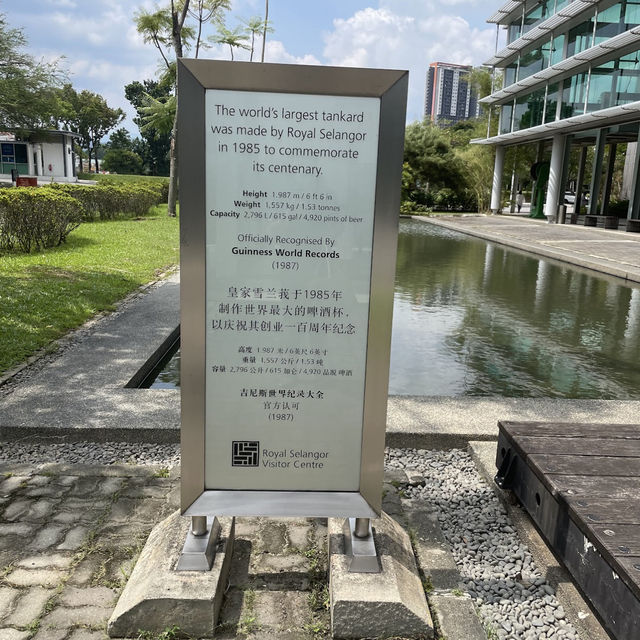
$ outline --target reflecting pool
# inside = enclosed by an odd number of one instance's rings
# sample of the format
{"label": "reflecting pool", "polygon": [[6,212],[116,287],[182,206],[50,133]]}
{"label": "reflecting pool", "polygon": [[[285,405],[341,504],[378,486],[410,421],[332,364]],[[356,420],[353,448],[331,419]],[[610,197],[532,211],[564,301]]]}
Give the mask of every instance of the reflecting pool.
{"label": "reflecting pool", "polygon": [[[394,310],[389,392],[395,395],[539,397],[625,399],[640,399],[640,289],[622,285],[619,280],[526,254],[427,223],[403,220],[400,224]],[[179,351],[160,375],[152,387],[174,387],[179,385]]]}
{"label": "reflecting pool", "polygon": [[393,394],[416,395],[640,399],[640,289],[621,285],[617,280],[519,252],[422,222],[400,221],[389,392]]}

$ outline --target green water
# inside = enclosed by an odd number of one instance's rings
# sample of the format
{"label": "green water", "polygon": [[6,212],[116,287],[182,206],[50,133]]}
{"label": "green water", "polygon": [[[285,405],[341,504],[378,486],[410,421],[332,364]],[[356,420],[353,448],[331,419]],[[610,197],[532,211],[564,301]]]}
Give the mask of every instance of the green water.
{"label": "green water", "polygon": [[[423,222],[401,221],[399,234],[389,392],[396,395],[538,397],[628,399],[640,399],[640,289],[621,285],[618,280],[534,257]],[[179,386],[179,353],[153,386]]]}

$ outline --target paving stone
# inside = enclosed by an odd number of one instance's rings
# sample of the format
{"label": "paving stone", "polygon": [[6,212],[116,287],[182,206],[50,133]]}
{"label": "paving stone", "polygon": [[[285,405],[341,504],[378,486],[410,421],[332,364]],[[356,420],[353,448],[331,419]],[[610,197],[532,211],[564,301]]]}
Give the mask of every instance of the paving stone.
{"label": "paving stone", "polygon": [[6,587],[0,587],[0,621],[6,616],[10,613],[14,602],[19,592],[17,590]]}
{"label": "paving stone", "polygon": [[66,640],[68,632],[68,629],[55,629],[51,627],[41,624],[38,631],[32,640]]}
{"label": "paving stone", "polygon": [[125,522],[130,520],[136,509],[136,507],[139,501],[137,499],[125,498],[120,498],[113,506],[109,514],[109,522]]}
{"label": "paving stone", "polygon": [[100,555],[92,554],[81,561],[75,569],[67,582],[67,585],[85,586],[90,584],[93,578],[99,571],[102,563],[102,559]]}
{"label": "paving stone", "polygon": [[287,530],[286,525],[282,522],[266,521],[262,523],[262,528],[260,534],[260,542],[262,549],[265,553],[274,554],[283,553],[287,544]]}
{"label": "paving stone", "polygon": [[29,509],[33,505],[33,500],[25,499],[19,499],[11,503],[4,511],[2,515],[4,520],[12,521],[20,519]]}
{"label": "paving stone", "polygon": [[106,623],[112,611],[112,607],[82,606],[84,607],[73,608],[58,606],[53,611],[43,618],[42,625],[50,626],[54,628],[67,628],[80,625],[101,626]]}
{"label": "paving stone", "polygon": [[0,638],[3,640],[28,640],[31,632],[25,631],[20,631],[15,629],[9,628],[0,628]]}
{"label": "paving stone", "polygon": [[50,500],[40,499],[33,504],[24,518],[27,521],[38,521],[47,518],[52,512],[56,503]]}
{"label": "paving stone", "polygon": [[29,479],[27,483],[29,487],[41,487],[50,484],[51,480],[51,476],[47,476],[38,474],[33,476]]}
{"label": "paving stone", "polygon": [[65,528],[63,525],[56,524],[54,525],[48,525],[39,531],[37,533],[34,539],[29,546],[34,549],[40,550],[44,550],[51,547],[57,543],[58,543],[64,532]]}
{"label": "paving stone", "polygon": [[62,550],[72,550],[74,551],[81,547],[86,537],[89,530],[86,526],[77,526],[68,531],[62,543],[57,546],[57,549]]}
{"label": "paving stone", "polygon": [[111,607],[115,606],[116,600],[116,592],[109,588],[101,586],[88,588],[71,587],[67,586],[63,591],[59,601],[61,605],[72,607],[88,606],[107,607]]}
{"label": "paving stone", "polygon": [[9,495],[22,487],[28,481],[29,477],[20,475],[14,475],[6,478],[0,485],[0,495]]}
{"label": "paving stone", "polygon": [[12,586],[24,587],[29,586],[55,587],[66,574],[64,571],[52,569],[42,569],[30,570],[19,568],[11,572],[4,580]]}
{"label": "paving stone", "polygon": [[308,549],[310,545],[310,540],[313,533],[313,526],[308,523],[302,524],[292,523],[288,523],[287,530],[288,546],[302,552]]}
{"label": "paving stone", "polygon": [[25,495],[29,497],[49,497],[60,496],[61,492],[60,488],[56,486],[45,486],[43,487],[37,487],[29,490],[25,492]]}
{"label": "paving stone", "polygon": [[78,480],[78,476],[61,475],[63,476],[56,476],[54,479],[55,484],[61,486],[70,487]]}
{"label": "paving stone", "polygon": [[[270,630],[280,633],[292,632],[297,631],[302,633],[304,625],[309,622],[311,615],[308,605],[308,594],[297,591],[280,591],[276,592],[258,591],[255,594],[255,602],[253,606],[253,610],[256,620],[256,625],[262,630]],[[242,614],[243,618],[248,613],[245,608]],[[300,615],[304,611],[308,612],[308,616]]]}
{"label": "paving stone", "polygon": [[82,521],[85,517],[85,512],[81,511],[63,511],[55,514],[51,519],[51,521],[63,524],[70,524]]}
{"label": "paving stone", "polygon": [[67,640],[104,640],[106,634],[102,631],[95,631],[87,629],[75,629],[71,634]]}
{"label": "paving stone", "polygon": [[98,494],[104,496],[110,496],[120,490],[125,482],[124,478],[116,477],[111,477],[109,478],[101,479],[99,483]]}
{"label": "paving stone", "polygon": [[73,559],[70,555],[56,554],[41,554],[30,556],[21,560],[17,564],[18,567],[22,567],[28,569],[39,569],[51,567],[61,569],[65,569],[69,567]]}
{"label": "paving stone", "polygon": [[4,540],[8,536],[14,535],[18,536],[31,538],[33,531],[33,526],[25,523],[20,523],[4,524],[0,524],[0,538]]}
{"label": "paving stone", "polygon": [[260,573],[273,573],[292,572],[307,573],[309,568],[309,560],[304,556],[300,554],[272,555],[274,554],[257,554],[252,559],[251,568],[251,572],[255,574]]}
{"label": "paving stone", "polygon": [[5,623],[17,627],[25,627],[35,620],[40,617],[48,600],[52,596],[52,591],[41,587],[35,587],[25,591],[23,590],[22,594],[14,609],[13,613],[6,619]]}

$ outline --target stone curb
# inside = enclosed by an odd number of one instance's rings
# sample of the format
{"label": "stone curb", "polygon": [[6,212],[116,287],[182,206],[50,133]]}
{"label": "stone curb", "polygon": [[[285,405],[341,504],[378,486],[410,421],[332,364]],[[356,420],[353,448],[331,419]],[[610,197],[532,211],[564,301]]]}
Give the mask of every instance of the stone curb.
{"label": "stone curb", "polygon": [[402,504],[408,519],[412,540],[427,592],[427,597],[438,635],[449,640],[487,640],[486,634],[475,610],[474,604],[468,594],[464,592],[463,582],[452,554],[441,530],[435,510],[425,509],[425,505],[415,500],[404,500]]}

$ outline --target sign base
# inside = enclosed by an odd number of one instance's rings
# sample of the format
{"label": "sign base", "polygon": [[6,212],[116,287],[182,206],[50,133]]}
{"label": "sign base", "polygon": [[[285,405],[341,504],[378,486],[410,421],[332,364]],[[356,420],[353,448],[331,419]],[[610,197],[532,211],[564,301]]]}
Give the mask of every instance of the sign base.
{"label": "sign base", "polygon": [[376,551],[371,522],[368,523],[368,537],[362,537],[356,536],[356,518],[349,518],[344,522],[343,529],[345,544],[345,554],[349,559],[349,573],[379,573],[381,570],[380,563]]}
{"label": "sign base", "polygon": [[194,535],[192,528],[188,531],[185,542],[176,567],[176,571],[209,571],[213,565],[215,557],[216,549],[220,536],[220,523],[216,517],[207,517],[207,532],[203,535]]}

